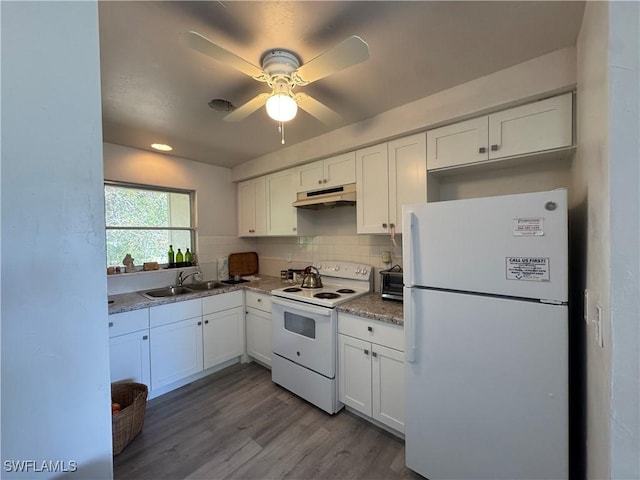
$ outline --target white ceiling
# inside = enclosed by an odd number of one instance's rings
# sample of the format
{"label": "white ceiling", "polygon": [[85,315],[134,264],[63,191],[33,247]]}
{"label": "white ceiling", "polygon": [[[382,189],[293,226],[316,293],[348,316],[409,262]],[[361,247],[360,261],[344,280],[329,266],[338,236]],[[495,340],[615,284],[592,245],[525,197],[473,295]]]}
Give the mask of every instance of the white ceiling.
{"label": "white ceiling", "polygon": [[211,109],[207,103],[214,98],[224,98],[238,106],[269,88],[232,68],[186,48],[177,40],[180,32],[194,30],[258,66],[263,52],[277,47],[296,51],[303,64],[351,35],[360,35],[369,45],[371,59],[296,90],[310,94],[343,116],[344,123],[328,127],[299,109],[297,117],[286,125],[287,145],[294,144],[501,69],[576,43],[584,7],[584,1],[501,2],[361,1],[324,1],[320,2],[276,1],[265,2],[99,1],[103,123],[104,141],[149,150],[154,141],[173,145],[173,156],[229,167],[282,148],[276,124],[262,108],[240,123],[223,122],[224,112]]}

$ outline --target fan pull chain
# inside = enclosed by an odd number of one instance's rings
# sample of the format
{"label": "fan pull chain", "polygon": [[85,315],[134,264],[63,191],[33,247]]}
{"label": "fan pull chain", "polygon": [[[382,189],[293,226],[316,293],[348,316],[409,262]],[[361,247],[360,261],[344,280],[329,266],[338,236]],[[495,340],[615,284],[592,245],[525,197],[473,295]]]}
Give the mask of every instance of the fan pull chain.
{"label": "fan pull chain", "polygon": [[285,144],[284,126],[283,122],[279,122],[278,130],[281,134],[281,144]]}

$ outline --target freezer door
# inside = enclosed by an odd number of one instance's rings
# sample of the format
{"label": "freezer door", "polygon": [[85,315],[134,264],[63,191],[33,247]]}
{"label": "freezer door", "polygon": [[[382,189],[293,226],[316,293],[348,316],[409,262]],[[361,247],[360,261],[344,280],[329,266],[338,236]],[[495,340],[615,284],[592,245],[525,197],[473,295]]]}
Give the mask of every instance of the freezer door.
{"label": "freezer door", "polygon": [[431,480],[446,479],[566,479],[568,475],[568,340],[567,307],[492,297],[419,289],[407,289],[405,299],[411,306],[416,349],[412,361],[405,362],[405,420],[406,462],[408,467]]}
{"label": "freezer door", "polygon": [[405,206],[403,211],[405,228],[403,237],[404,281],[407,286],[421,286],[566,302],[568,294],[568,234],[566,189],[545,192],[429,203]]}

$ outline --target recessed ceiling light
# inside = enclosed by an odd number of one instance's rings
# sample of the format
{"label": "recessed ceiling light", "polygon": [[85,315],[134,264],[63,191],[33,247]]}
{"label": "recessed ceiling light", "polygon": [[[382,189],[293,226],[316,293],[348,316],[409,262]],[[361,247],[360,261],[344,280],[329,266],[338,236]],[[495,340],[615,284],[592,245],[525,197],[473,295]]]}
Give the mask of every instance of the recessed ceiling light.
{"label": "recessed ceiling light", "polygon": [[164,151],[171,151],[173,148],[170,146],[165,144],[153,143],[155,144],[151,144],[151,147],[157,150]]}

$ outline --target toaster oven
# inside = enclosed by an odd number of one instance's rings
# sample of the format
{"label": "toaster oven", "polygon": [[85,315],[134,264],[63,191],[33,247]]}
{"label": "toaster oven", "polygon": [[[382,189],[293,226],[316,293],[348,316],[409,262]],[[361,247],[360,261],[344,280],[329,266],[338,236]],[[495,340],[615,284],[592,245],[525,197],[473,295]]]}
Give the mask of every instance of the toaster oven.
{"label": "toaster oven", "polygon": [[401,268],[398,264],[389,269],[380,271],[381,277],[381,295],[382,299],[398,300],[403,301],[403,273]]}

